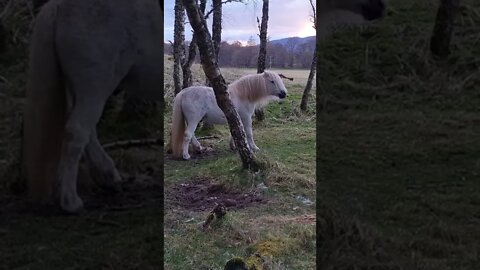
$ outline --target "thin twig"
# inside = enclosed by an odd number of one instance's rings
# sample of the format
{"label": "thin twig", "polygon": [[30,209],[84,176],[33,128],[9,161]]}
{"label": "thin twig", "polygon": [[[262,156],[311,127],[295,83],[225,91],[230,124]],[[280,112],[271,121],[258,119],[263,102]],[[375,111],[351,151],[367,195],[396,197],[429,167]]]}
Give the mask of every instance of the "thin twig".
{"label": "thin twig", "polygon": [[139,203],[141,204],[128,205],[120,206],[111,206],[106,208],[106,210],[111,211],[124,211],[133,209],[137,209],[146,207],[147,206],[143,203]]}
{"label": "thin twig", "polygon": [[95,221],[99,224],[113,226],[121,228],[124,228],[125,226],[117,222],[106,220],[103,219],[106,214],[107,213],[104,213],[99,216],[99,218]]}
{"label": "thin twig", "polygon": [[159,144],[163,144],[164,140],[159,138],[153,139],[149,138],[151,139],[140,139],[132,140],[118,141],[105,144],[103,146],[104,149],[127,148],[129,147],[155,145]]}
{"label": "thin twig", "polygon": [[219,139],[219,137],[214,135],[212,136],[208,136],[198,137],[197,140],[201,140],[212,139]]}
{"label": "thin twig", "polygon": [[280,77],[286,79],[291,80],[289,81],[293,81],[295,79],[292,77],[288,77],[282,74],[279,74]]}

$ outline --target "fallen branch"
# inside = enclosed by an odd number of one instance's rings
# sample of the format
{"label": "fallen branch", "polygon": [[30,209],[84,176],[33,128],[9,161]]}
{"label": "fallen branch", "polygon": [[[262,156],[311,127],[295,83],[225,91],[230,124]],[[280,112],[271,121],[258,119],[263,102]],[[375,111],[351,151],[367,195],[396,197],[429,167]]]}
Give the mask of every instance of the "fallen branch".
{"label": "fallen branch", "polygon": [[279,74],[280,77],[286,79],[291,80],[289,81],[293,81],[295,79],[292,77],[288,77],[282,74]]}
{"label": "fallen branch", "polygon": [[140,139],[132,140],[118,141],[109,143],[102,145],[104,149],[127,148],[130,147],[146,146],[151,145],[157,145],[162,144],[164,143],[163,139],[158,138],[156,139]]}
{"label": "fallen branch", "polygon": [[201,140],[212,139],[219,139],[219,137],[214,135],[212,136],[208,136],[198,137],[197,140]]}
{"label": "fallen branch", "polygon": [[120,228],[124,228],[125,226],[117,222],[109,220],[104,220],[104,218],[106,214],[104,213],[99,216],[99,217],[96,221],[98,224],[112,226]]}
{"label": "fallen branch", "polygon": [[114,206],[106,207],[105,210],[110,211],[125,211],[135,209],[145,208],[146,206],[146,204],[142,203],[138,203],[140,204],[135,204],[119,206]]}

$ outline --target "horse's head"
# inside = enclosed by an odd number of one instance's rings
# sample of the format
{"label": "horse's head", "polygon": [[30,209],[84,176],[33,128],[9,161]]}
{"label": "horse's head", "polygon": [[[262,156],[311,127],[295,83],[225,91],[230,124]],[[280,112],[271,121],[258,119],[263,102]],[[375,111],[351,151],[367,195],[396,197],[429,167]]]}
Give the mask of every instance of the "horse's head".
{"label": "horse's head", "polygon": [[269,96],[274,96],[283,99],[287,97],[287,90],[282,80],[278,74],[271,72],[265,71],[263,74],[264,80],[265,78],[266,89]]}
{"label": "horse's head", "polygon": [[344,10],[349,11],[362,16],[364,19],[369,21],[381,18],[384,15],[386,7],[384,0],[320,0],[319,12],[328,12],[334,10]]}

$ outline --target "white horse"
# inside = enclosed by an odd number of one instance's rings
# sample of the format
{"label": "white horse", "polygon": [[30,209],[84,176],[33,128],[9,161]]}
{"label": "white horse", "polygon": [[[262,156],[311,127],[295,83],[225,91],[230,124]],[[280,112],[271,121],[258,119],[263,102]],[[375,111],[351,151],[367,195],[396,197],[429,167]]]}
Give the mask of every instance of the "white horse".
{"label": "white horse", "polygon": [[[209,87],[198,86],[194,86],[183,89],[175,98],[173,106],[172,127],[171,144],[174,158],[191,159],[188,150],[191,141],[196,151],[202,151],[203,148],[196,138],[194,133],[198,124],[202,120],[211,124],[226,124],[227,122],[224,114],[217,104],[213,89]],[[252,129],[252,115],[257,107],[266,105],[269,101],[273,100],[284,99],[287,95],[287,91],[280,76],[274,72],[266,71],[264,73],[245,76],[234,82],[228,86],[228,94],[242,122],[249,147],[255,151],[259,150],[254,141]],[[231,137],[230,142],[231,149],[235,148],[233,141]]]}
{"label": "white horse", "polygon": [[54,197],[58,197],[62,209],[69,212],[77,212],[83,208],[83,203],[77,192],[77,175],[80,159],[83,154],[90,165],[93,179],[104,186],[111,186],[121,179],[114,163],[101,146],[97,137],[96,126],[101,116],[107,98],[119,87],[136,95],[160,100],[164,97],[161,88],[163,77],[163,9],[158,0],[81,0],[50,0],[41,10],[37,16],[32,37],[24,118],[23,146],[25,171],[30,195],[35,203],[50,203]]}

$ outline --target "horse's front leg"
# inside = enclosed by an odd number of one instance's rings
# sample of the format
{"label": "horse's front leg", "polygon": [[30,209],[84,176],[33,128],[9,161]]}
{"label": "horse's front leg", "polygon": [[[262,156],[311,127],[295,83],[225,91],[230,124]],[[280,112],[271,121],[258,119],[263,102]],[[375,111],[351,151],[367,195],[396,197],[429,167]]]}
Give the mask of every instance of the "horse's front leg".
{"label": "horse's front leg", "polygon": [[256,145],[253,138],[252,123],[252,117],[250,116],[241,116],[242,122],[246,136],[249,147],[254,151],[258,151],[260,150]]}

